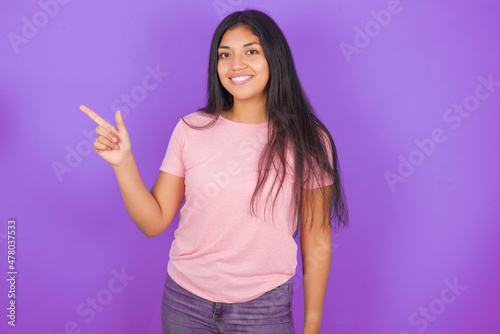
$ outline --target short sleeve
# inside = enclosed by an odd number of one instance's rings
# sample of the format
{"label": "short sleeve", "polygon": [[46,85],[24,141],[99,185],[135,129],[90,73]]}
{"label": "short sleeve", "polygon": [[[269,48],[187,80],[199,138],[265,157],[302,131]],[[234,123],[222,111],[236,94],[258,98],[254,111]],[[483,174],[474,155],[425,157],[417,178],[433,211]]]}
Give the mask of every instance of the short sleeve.
{"label": "short sleeve", "polygon": [[183,130],[183,121],[179,120],[171,135],[165,155],[159,170],[181,177],[185,177],[185,165],[183,159],[183,153],[185,145],[185,136]]}
{"label": "short sleeve", "polygon": [[[316,173],[316,177],[311,173],[309,167],[306,163],[304,168],[305,172],[304,176],[303,189],[314,189],[334,184],[333,183],[333,179],[325,173],[322,175],[315,159],[312,159],[313,164],[313,168]],[[333,164],[333,158],[331,154],[331,145],[327,137],[323,134],[322,138],[329,158],[330,164]]]}

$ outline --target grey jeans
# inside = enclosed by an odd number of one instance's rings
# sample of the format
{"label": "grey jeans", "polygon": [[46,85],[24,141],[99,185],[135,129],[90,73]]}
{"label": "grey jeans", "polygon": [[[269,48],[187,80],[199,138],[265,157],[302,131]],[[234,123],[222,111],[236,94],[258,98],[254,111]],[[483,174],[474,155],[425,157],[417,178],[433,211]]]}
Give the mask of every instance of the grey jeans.
{"label": "grey jeans", "polygon": [[223,303],[213,302],[197,296],[178,285],[167,273],[164,286],[161,307],[162,328],[164,334],[231,334],[248,333],[271,334],[294,334],[293,315],[291,306],[293,291],[291,279],[277,287],[252,300],[241,303]]}

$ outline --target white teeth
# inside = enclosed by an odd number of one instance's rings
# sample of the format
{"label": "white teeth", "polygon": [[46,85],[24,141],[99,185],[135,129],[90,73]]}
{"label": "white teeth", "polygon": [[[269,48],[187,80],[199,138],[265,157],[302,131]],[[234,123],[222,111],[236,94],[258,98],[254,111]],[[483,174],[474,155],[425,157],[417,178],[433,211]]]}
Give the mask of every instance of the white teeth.
{"label": "white teeth", "polygon": [[240,77],[235,77],[230,80],[240,82],[248,79],[252,77],[250,76],[244,76]]}

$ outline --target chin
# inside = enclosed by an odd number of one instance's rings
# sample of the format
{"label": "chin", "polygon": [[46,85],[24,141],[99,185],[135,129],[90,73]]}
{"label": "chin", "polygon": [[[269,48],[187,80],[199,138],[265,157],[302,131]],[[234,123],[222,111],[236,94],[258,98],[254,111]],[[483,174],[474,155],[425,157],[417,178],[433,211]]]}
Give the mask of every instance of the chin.
{"label": "chin", "polygon": [[229,92],[233,97],[234,100],[245,100],[260,99],[262,96],[260,94],[248,93],[240,92],[234,93],[229,91]]}
{"label": "chin", "polygon": [[233,95],[233,100],[238,100],[245,101],[250,100],[254,98],[254,96],[240,95]]}

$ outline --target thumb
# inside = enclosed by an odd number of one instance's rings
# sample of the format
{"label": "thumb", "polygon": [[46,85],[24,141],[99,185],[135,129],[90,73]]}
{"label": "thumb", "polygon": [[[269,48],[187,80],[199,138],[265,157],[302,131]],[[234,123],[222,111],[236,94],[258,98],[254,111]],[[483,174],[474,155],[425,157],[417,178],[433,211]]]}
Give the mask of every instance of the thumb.
{"label": "thumb", "polygon": [[115,118],[117,125],[119,131],[124,131],[126,134],[127,132],[127,130],[121,114],[121,112],[122,111],[118,110],[115,115]]}

